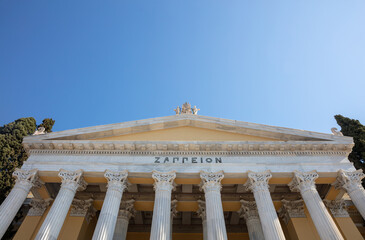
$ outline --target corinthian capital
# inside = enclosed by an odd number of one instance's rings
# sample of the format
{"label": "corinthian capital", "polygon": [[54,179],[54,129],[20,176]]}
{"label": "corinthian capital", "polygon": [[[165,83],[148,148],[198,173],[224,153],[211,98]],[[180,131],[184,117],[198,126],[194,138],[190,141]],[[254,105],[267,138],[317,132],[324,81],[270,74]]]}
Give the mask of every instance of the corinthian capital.
{"label": "corinthian capital", "polygon": [[364,190],[361,184],[361,181],[365,176],[361,169],[357,170],[352,172],[341,170],[338,171],[338,174],[336,182],[334,184],[336,188],[341,188],[345,189],[348,193],[350,193],[355,190],[360,189]]}
{"label": "corinthian capital", "polygon": [[41,199],[33,198],[30,203],[31,208],[29,210],[27,215],[30,216],[42,216],[45,211],[50,204],[52,200],[53,199],[49,199],[51,198],[45,200]]}
{"label": "corinthian capital", "polygon": [[157,190],[166,190],[171,191],[174,187],[174,180],[176,177],[176,171],[164,172],[153,171],[152,174],[152,178],[153,178],[155,182],[154,185],[154,189]]}
{"label": "corinthian capital", "polygon": [[29,170],[25,170],[19,169],[18,168],[13,172],[12,176],[16,179],[16,183],[28,183],[32,185],[36,184],[35,183],[38,179],[38,171],[37,169],[33,169],[28,171]]}
{"label": "corinthian capital", "polygon": [[348,213],[346,208],[346,204],[344,200],[342,199],[338,200],[324,200],[324,204],[328,207],[331,212],[334,218],[335,217],[350,217]]}
{"label": "corinthian capital", "polygon": [[295,192],[297,191],[304,192],[312,188],[316,189],[315,188],[315,181],[318,177],[318,175],[316,171],[314,170],[309,172],[304,172],[294,171],[294,177],[293,179],[288,185],[291,191]]}
{"label": "corinthian capital", "polygon": [[106,170],[104,174],[104,176],[108,181],[108,186],[107,184],[108,189],[111,189],[123,192],[127,187],[128,185],[128,179],[127,181],[128,172],[127,170],[121,171],[114,171]]}
{"label": "corinthian capital", "polygon": [[135,212],[134,205],[135,200],[133,199],[125,201],[123,201],[121,202],[120,209],[118,214],[118,218],[123,218],[127,220],[134,216]]}
{"label": "corinthian capital", "polygon": [[261,191],[268,191],[269,187],[268,183],[270,178],[272,177],[270,170],[267,170],[263,172],[256,172],[248,171],[248,179],[246,183],[243,185],[245,186],[247,190],[251,190],[252,192]]}
{"label": "corinthian capital", "polygon": [[198,209],[197,213],[201,218],[204,222],[206,219],[206,206],[205,201],[199,200],[198,201]]}
{"label": "corinthian capital", "polygon": [[87,183],[84,181],[83,176],[83,170],[70,171],[62,169],[61,169],[58,174],[58,176],[62,179],[62,183],[61,187],[67,187],[71,189],[77,191],[75,190],[81,191],[85,189],[86,189]]}
{"label": "corinthian capital", "polygon": [[87,222],[89,222],[91,218],[95,216],[96,215],[96,211],[92,204],[94,200],[92,199],[84,200],[74,199],[71,206],[72,206],[70,214],[70,216],[82,217],[86,217]]}
{"label": "corinthian capital", "polygon": [[241,207],[238,213],[240,217],[245,219],[246,221],[246,222],[253,219],[258,219],[259,217],[257,206],[255,201],[250,201],[240,200],[241,204]]}
{"label": "corinthian capital", "polygon": [[224,177],[224,175],[223,171],[219,171],[214,173],[201,171],[200,174],[200,178],[202,179],[201,186],[201,190],[202,188],[205,192],[213,190],[220,191],[222,186],[221,185],[221,181]]}
{"label": "corinthian capital", "polygon": [[281,209],[279,211],[279,217],[283,218],[287,225],[290,219],[291,218],[306,218],[306,216],[304,210],[304,201],[302,200],[298,200],[292,201],[282,200],[283,205]]}

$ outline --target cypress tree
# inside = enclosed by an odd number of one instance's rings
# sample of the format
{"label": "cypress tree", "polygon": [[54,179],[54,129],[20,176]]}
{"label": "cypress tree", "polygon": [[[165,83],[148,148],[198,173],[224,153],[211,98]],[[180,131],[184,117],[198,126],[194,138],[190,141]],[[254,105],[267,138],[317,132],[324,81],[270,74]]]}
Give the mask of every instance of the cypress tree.
{"label": "cypress tree", "polygon": [[[348,118],[341,115],[335,115],[335,120],[336,118],[337,123],[341,128],[341,132],[342,132],[344,136],[348,136],[353,137],[354,142],[355,144],[351,152],[348,157],[351,162],[353,162],[356,169],[362,169],[364,173],[365,171],[365,126],[361,124],[359,120],[353,119]],[[365,182],[363,180],[363,186]]]}

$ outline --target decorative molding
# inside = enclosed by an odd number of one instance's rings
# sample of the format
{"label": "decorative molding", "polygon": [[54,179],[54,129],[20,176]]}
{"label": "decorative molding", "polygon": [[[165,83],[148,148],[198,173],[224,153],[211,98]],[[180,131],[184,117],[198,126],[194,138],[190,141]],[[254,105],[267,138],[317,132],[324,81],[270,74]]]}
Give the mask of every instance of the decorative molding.
{"label": "decorative molding", "polygon": [[87,184],[85,180],[83,178],[83,170],[80,169],[75,171],[70,171],[62,169],[61,168],[58,174],[58,175],[62,180],[62,182],[61,187],[65,187],[68,188],[73,191],[82,191],[86,189]]}
{"label": "decorative molding", "polygon": [[44,141],[39,143],[32,142],[24,143],[25,149],[31,154],[45,154],[49,153],[56,154],[118,154],[131,154],[131,153],[144,155],[147,154],[155,154],[159,152],[175,154],[187,151],[202,154],[213,152],[224,152],[228,151],[227,155],[232,152],[237,155],[287,155],[287,154],[316,155],[330,154],[335,155],[346,155],[352,151],[353,144],[335,144],[328,142],[313,142],[303,143],[273,142],[257,143],[253,142],[249,143],[225,142],[204,143],[188,142],[181,143],[177,142],[167,143],[169,142],[153,143],[146,142],[140,143],[133,142],[129,143],[103,142],[62,142],[50,142]]}
{"label": "decorative molding", "polygon": [[88,223],[89,221],[90,223],[91,218],[95,216],[96,215],[96,211],[92,204],[94,200],[92,199],[84,200],[74,199],[72,203],[71,208],[70,216],[77,217],[85,217]]}
{"label": "decorative molding", "polygon": [[41,199],[33,198],[30,203],[31,208],[29,210],[27,215],[30,216],[42,216],[45,211],[50,204],[52,200],[51,198],[45,200]]}
{"label": "decorative molding", "polygon": [[313,188],[315,189],[315,180],[319,177],[318,173],[314,170],[309,172],[302,172],[295,170],[294,173],[294,177],[293,179],[288,185],[291,191],[296,192],[300,191],[302,193],[309,190]]}
{"label": "decorative molding", "polygon": [[338,129],[334,127],[330,129],[332,130],[330,131],[334,134],[332,135],[339,136],[343,136],[342,132],[340,131],[338,131]]}
{"label": "decorative molding", "polygon": [[174,181],[175,177],[176,179],[176,171],[165,172],[153,171],[152,173],[152,177],[154,180],[154,187],[155,191],[162,191],[160,190],[170,191],[174,189],[175,188]]}
{"label": "decorative molding", "polygon": [[325,200],[323,201],[326,206],[328,207],[332,214],[334,218],[341,217],[350,217],[349,213],[348,213],[346,208],[347,208],[345,201],[342,199],[338,200]]}
{"label": "decorative molding", "polygon": [[338,171],[338,176],[336,182],[332,185],[336,186],[334,187],[338,189],[344,188],[348,193],[354,192],[352,191],[359,190],[364,191],[364,189],[362,186],[362,180],[365,176],[365,175],[361,169],[352,172],[341,170]]}
{"label": "decorative molding", "polygon": [[279,211],[278,213],[279,217],[283,218],[283,219],[287,225],[290,220],[290,218],[306,218],[306,216],[304,210],[304,201],[302,200],[289,201],[284,199],[282,201],[283,205]]}
{"label": "decorative molding", "polygon": [[272,176],[271,171],[269,170],[267,170],[263,172],[256,172],[248,171],[248,179],[246,183],[243,185],[245,186],[247,190],[251,190],[252,192],[261,191],[268,191],[269,187],[268,181]]}
{"label": "decorative molding", "polygon": [[214,172],[209,172],[201,171],[200,174],[201,181],[200,186],[200,190],[204,190],[204,192],[211,191],[220,191],[222,187],[221,181],[224,177],[224,175],[223,171]]}

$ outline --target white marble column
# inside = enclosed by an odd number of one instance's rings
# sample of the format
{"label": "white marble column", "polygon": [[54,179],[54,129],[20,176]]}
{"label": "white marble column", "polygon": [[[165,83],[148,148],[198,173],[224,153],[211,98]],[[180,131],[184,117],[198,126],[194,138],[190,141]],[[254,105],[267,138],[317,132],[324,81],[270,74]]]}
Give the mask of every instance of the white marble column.
{"label": "white marble column", "polygon": [[283,203],[282,207],[279,211],[279,216],[283,219],[286,224],[288,224],[291,218],[306,218],[306,216],[304,210],[304,201],[302,200],[298,200],[290,201],[283,199],[281,202]]}
{"label": "white marble column", "polygon": [[346,190],[352,201],[364,219],[365,219],[365,191],[361,183],[361,181],[365,176],[365,175],[360,168],[359,170],[351,172],[340,170],[338,173],[337,182],[336,180],[335,186],[338,188],[342,188]]}
{"label": "white marble column", "polygon": [[108,181],[107,190],[103,204],[94,233],[92,239],[95,240],[111,240],[113,237],[117,220],[118,214],[119,209],[123,193],[127,186],[127,179],[128,173],[126,170],[117,172],[106,170],[104,176]]}
{"label": "white marble column", "polygon": [[61,169],[58,175],[62,180],[61,187],[54,202],[35,239],[38,240],[56,240],[63,225],[65,219],[69,210],[77,190],[84,190],[87,185],[83,178],[83,170],[69,171]]}
{"label": "white marble column", "polygon": [[221,181],[224,177],[223,171],[216,172],[214,173],[201,171],[200,176],[202,180],[201,185],[201,189],[203,189],[205,194],[206,206],[207,229],[208,233],[208,240],[227,240],[227,236],[224,216],[221,198],[221,194],[220,192],[222,187],[221,185]]}
{"label": "white marble column", "polygon": [[263,232],[266,240],[284,240],[285,238],[283,231],[281,227],[279,218],[278,217],[270,195],[268,180],[272,177],[271,173],[268,169],[267,171],[258,173],[249,171],[248,174],[248,180],[244,186],[249,190],[253,192],[259,215],[262,227]]}
{"label": "white marble column", "polygon": [[17,168],[13,173],[13,177],[16,178],[15,182],[16,182],[10,193],[0,206],[0,239],[1,239],[14,218],[27,196],[30,190],[37,180],[38,178],[38,170],[34,169],[29,171],[22,170]]}
{"label": "white marble column", "polygon": [[128,227],[130,218],[133,217],[135,212],[134,205],[135,200],[131,199],[131,200],[121,202],[120,209],[118,215],[114,233],[113,240],[125,240],[127,235]]}
{"label": "white marble column", "polygon": [[206,211],[206,205],[204,201],[198,200],[198,208],[199,206],[197,213],[201,218],[202,219],[203,235],[203,240],[208,240],[207,226]]}
{"label": "white marble column", "polygon": [[178,211],[177,211],[176,207],[177,209],[177,202],[179,202],[175,199],[171,201],[171,212],[170,227],[170,240],[172,239],[173,227],[173,220],[175,216],[176,216]]}
{"label": "white marble column", "polygon": [[254,201],[249,201],[241,200],[241,207],[238,213],[240,217],[245,219],[249,235],[249,239],[252,240],[265,240],[260,220],[256,204]]}
{"label": "white marble column", "polygon": [[152,225],[151,229],[150,240],[170,240],[170,231],[171,223],[170,225],[171,217],[171,194],[174,187],[174,180],[176,176],[175,171],[167,172],[166,173],[154,171],[153,170],[152,177],[155,181],[154,185],[155,193],[155,198],[153,214]]}
{"label": "white marble column", "polygon": [[336,240],[344,239],[341,234],[331,216],[327,210],[316,189],[315,183],[315,179],[317,179],[318,175],[316,171],[307,172],[303,172],[295,171],[293,180],[288,184],[292,192],[293,191],[299,191],[310,214],[319,235],[320,235],[321,239]]}

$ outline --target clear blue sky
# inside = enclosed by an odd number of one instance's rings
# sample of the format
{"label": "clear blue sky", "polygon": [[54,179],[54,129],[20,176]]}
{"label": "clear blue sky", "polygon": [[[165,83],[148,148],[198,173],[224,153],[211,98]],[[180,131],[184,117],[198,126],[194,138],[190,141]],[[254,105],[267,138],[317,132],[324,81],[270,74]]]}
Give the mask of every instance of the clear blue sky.
{"label": "clear blue sky", "polygon": [[51,117],[56,120],[55,131],[170,115],[174,114],[173,109],[186,101],[198,106],[202,115],[322,132],[330,132],[330,128],[336,125],[332,115],[339,114],[358,119],[365,125],[365,0],[342,1],[332,0],[284,1],[260,1],[232,0],[228,1],[196,0],[170,0],[162,1],[140,0],[125,0],[102,1],[98,0],[58,1],[41,0],[33,1],[0,0],[0,126],[18,118],[33,116],[40,123],[43,118]]}

